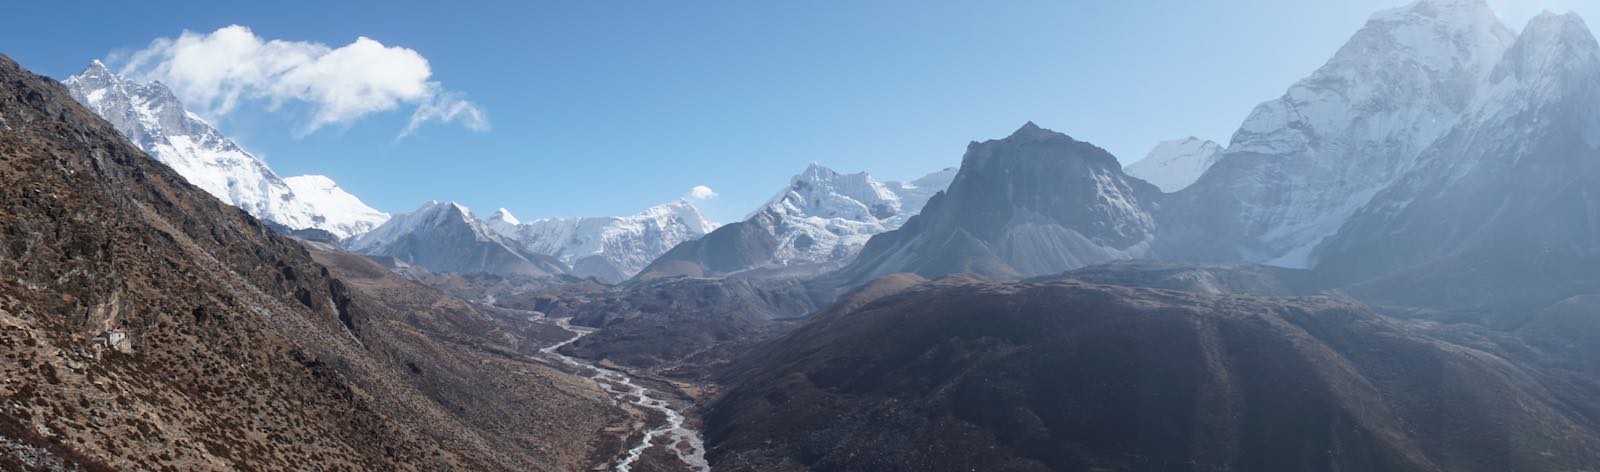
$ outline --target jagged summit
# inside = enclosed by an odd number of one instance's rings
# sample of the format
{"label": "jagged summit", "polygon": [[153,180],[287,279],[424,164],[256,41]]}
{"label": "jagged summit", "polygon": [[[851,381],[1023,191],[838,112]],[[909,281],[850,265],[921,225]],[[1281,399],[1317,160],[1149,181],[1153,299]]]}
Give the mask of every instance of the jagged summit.
{"label": "jagged summit", "polygon": [[1042,128],[1032,121],[1028,121],[1005,139],[1011,139],[1032,136],[1042,136],[1047,134],[1050,132]]}
{"label": "jagged summit", "polygon": [[1578,81],[1595,80],[1591,75],[1600,54],[1600,46],[1584,19],[1576,13],[1559,14],[1546,11],[1530,20],[1495,72],[1495,81],[1502,81],[1513,78],[1519,81],[1544,82],[1547,89],[1555,87],[1553,81]]}
{"label": "jagged summit", "polygon": [[514,225],[521,222],[508,210],[504,208],[499,208],[496,212],[491,215],[489,219]]}
{"label": "jagged summit", "polygon": [[1376,20],[1383,20],[1412,15],[1423,15],[1432,17],[1468,15],[1480,16],[1486,13],[1495,15],[1487,0],[1416,0],[1405,5],[1378,11],[1371,15],[1369,19]]}
{"label": "jagged summit", "polygon": [[1077,140],[1067,134],[1041,127],[1030,120],[1006,138],[981,142],[975,142],[969,145],[969,151],[963,158],[963,166],[970,159],[987,159],[993,157],[1010,158],[1016,156],[1011,154],[986,152],[972,153],[971,149],[991,149],[998,143],[1006,143],[1010,145],[1054,145],[1073,146],[1084,145],[1099,152],[1090,152],[1067,154],[1060,155],[1084,159],[1097,160],[1099,164],[1121,165],[1116,158],[1100,148],[1092,144]]}
{"label": "jagged summit", "polygon": [[77,77],[90,78],[106,78],[116,75],[103,62],[98,59],[94,59],[89,66],[84,69]]}

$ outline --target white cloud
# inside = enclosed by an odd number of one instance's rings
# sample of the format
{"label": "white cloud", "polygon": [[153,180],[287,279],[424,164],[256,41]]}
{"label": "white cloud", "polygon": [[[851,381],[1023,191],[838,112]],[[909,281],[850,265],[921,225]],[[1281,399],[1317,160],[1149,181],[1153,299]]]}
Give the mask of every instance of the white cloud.
{"label": "white cloud", "polygon": [[231,25],[206,34],[185,31],[176,38],[157,38],[146,48],[132,54],[122,72],[136,77],[163,81],[187,106],[208,117],[225,117],[246,100],[264,100],[272,111],[291,103],[307,105],[311,111],[306,123],[297,133],[305,135],[330,125],[347,125],[367,116],[404,107],[416,107],[400,138],[409,134],[426,122],[459,123],[475,131],[488,130],[488,119],[482,109],[432,80],[429,62],[413,49],[389,46],[364,36],[337,49],[317,42],[265,40],[244,26]]}
{"label": "white cloud", "polygon": [[686,197],[690,199],[703,201],[716,198],[719,195],[711,188],[704,185],[697,185],[690,190],[687,194]]}

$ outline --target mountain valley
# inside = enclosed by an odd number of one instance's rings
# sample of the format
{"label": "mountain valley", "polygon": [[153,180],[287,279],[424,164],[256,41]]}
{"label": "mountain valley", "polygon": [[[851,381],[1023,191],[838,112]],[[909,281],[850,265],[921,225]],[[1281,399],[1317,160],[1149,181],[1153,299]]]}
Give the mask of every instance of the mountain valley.
{"label": "mountain valley", "polygon": [[1416,0],[1372,15],[1322,67],[1252,110],[1226,145],[1194,137],[1164,142],[1129,165],[1093,141],[1026,122],[1006,136],[967,143],[959,165],[901,182],[811,163],[741,220],[719,225],[706,216],[710,188],[624,216],[520,219],[504,207],[482,216],[455,200],[430,200],[409,212],[385,213],[321,175],[282,177],[187,107],[166,83],[114,72],[101,61],[61,82],[0,57],[0,470],[111,470],[1122,471],[1582,471],[1600,462],[1600,181],[1600,44],[1579,15],[1544,13],[1513,31],[1485,0]]}

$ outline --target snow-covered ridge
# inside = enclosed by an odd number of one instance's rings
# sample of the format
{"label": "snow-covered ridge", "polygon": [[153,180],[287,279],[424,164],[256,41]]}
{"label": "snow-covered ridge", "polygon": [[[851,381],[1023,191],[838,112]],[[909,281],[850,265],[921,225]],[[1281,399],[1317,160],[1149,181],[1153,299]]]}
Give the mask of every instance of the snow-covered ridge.
{"label": "snow-covered ridge", "polygon": [[1488,88],[1488,77],[1516,38],[1483,0],[1424,0],[1375,14],[1324,66],[1291,87],[1282,97],[1259,105],[1240,127],[1222,157],[1197,182],[1179,193],[1163,210],[1173,218],[1165,223],[1157,253],[1172,258],[1255,262],[1306,268],[1313,248],[1338,230],[1355,212],[1414,165],[1418,155],[1451,130]]}
{"label": "snow-covered ridge", "polygon": [[282,179],[259,159],[247,152],[196,115],[186,110],[167,87],[158,82],[141,83],[115,74],[99,61],[94,61],[85,71],[64,81],[74,98],[109,122],[130,141],[183,176],[186,180],[226,203],[243,209],[254,216],[295,229],[315,228],[325,230],[341,238],[363,233],[383,223],[389,215],[369,207],[324,176],[306,176]]}
{"label": "snow-covered ridge", "polygon": [[1160,143],[1142,159],[1125,167],[1125,173],[1151,183],[1169,193],[1181,190],[1192,184],[1219,159],[1224,149],[1215,142],[1194,137],[1189,137],[1182,139],[1165,141]]}
{"label": "snow-covered ridge", "polygon": [[1531,20],[1490,74],[1486,88],[1448,134],[1423,151],[1410,171],[1383,190],[1315,250],[1314,263],[1326,273],[1353,279],[1402,268],[1461,253],[1494,254],[1496,258],[1539,258],[1538,271],[1520,274],[1518,268],[1491,265],[1473,266],[1474,276],[1505,276],[1503,283],[1535,285],[1566,282],[1547,279],[1564,272],[1543,267],[1565,263],[1578,264],[1595,253],[1600,229],[1594,211],[1600,204],[1593,191],[1596,182],[1595,151],[1600,145],[1600,67],[1600,44],[1579,15],[1544,13]]}
{"label": "snow-covered ridge", "polygon": [[503,208],[486,218],[483,225],[508,240],[521,251],[551,256],[572,267],[574,275],[599,277],[617,282],[632,277],[652,261],[680,243],[700,238],[717,227],[690,202],[683,198],[669,203],[652,207],[635,215],[616,217],[552,218],[522,222]]}
{"label": "snow-covered ridge", "polygon": [[[844,262],[853,257],[872,236],[899,228],[911,217],[917,214],[933,195],[948,188],[956,173],[956,168],[948,168],[909,182],[881,182],[864,172],[844,174],[813,162],[807,169],[792,178],[790,184],[747,220],[759,223],[772,222],[768,231],[776,237],[778,247],[772,262],[780,264]],[[755,218],[764,212],[769,218]]]}

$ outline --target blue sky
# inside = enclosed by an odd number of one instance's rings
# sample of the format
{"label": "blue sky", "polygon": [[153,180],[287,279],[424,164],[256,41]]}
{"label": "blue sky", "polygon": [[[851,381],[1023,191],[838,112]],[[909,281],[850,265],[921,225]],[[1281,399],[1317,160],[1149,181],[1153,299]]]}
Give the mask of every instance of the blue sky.
{"label": "blue sky", "polygon": [[[209,119],[283,175],[326,174],[379,210],[403,213],[430,199],[460,200],[482,214],[505,206],[522,218],[630,214],[707,184],[721,196],[701,204],[717,221],[735,221],[764,201],[813,160],[843,171],[866,170],[883,179],[908,179],[958,163],[967,142],[1002,137],[1028,120],[1100,145],[1130,163],[1160,140],[1193,135],[1224,142],[1254,105],[1275,96],[1326,60],[1373,12],[1404,3],[1392,0],[1291,1],[1275,0],[1097,2],[1093,1],[852,1],[758,2],[731,0],[675,2],[622,1],[433,3],[359,2],[160,2],[66,5],[31,2],[7,7],[12,23],[0,30],[0,51],[38,72],[62,79],[101,57],[116,67],[155,40],[242,24],[260,38],[344,46],[363,36],[425,57],[437,92],[473,105],[488,117],[477,131],[459,121],[427,123],[400,140],[415,104],[365,114],[306,132],[314,108],[252,99]],[[1600,8],[1572,0],[1493,1],[1515,29],[1541,8],[1574,9],[1600,19]]]}

